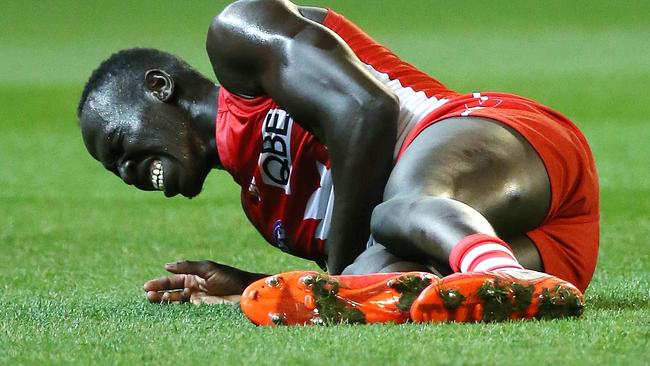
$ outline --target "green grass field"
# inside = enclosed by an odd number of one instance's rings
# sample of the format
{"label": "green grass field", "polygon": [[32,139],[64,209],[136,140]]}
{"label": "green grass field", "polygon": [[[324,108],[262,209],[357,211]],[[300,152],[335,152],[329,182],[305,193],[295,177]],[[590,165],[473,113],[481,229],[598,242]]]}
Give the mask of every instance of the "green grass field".
{"label": "green grass field", "polygon": [[163,274],[162,263],[181,258],[212,259],[250,270],[276,272],[292,269],[316,269],[313,264],[284,255],[263,242],[239,209],[237,188],[225,173],[214,173],[206,183],[204,194],[193,200],[163,198],[161,194],[138,192],[109,174],[84,151],[74,112],[84,81],[96,65],[116,49],[138,46],[158,47],[178,54],[211,76],[203,45],[208,22],[226,1],[97,1],[1,1],[0,14],[0,299],[0,364],[130,364],[134,363],[177,364],[319,365],[324,364],[393,365],[499,365],[650,364],[650,75],[650,1],[470,1],[452,2],[417,0],[315,1],[311,3],[338,9],[399,54],[452,87],[463,91],[486,90],[509,91],[532,97],[567,114],[582,128],[593,147],[601,177],[603,214],[600,261],[587,296],[587,310],[580,320],[518,322],[501,324],[392,325],[259,328],[249,323],[238,308],[229,306],[166,306],[146,303],[140,286],[148,279]]}

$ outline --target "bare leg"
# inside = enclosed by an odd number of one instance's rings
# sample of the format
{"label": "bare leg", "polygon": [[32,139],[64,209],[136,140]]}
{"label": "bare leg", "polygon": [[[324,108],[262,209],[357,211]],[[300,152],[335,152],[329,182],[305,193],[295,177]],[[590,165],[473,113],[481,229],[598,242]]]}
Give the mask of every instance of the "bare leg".
{"label": "bare leg", "polygon": [[458,241],[468,235],[479,233],[499,236],[511,245],[515,254],[526,268],[542,270],[541,260],[534,245],[524,234],[540,224],[546,215],[550,200],[550,187],[543,163],[531,146],[516,132],[498,122],[477,118],[453,118],[430,126],[415,140],[396,165],[387,185],[384,203],[376,207],[373,213],[371,228],[374,237],[392,253],[400,257],[428,265],[445,265],[438,270],[449,273],[448,256]]}
{"label": "bare leg", "polygon": [[439,272],[431,266],[427,266],[423,264],[412,261],[408,261],[391,253],[383,246],[377,243],[367,249],[356,259],[354,263],[345,268],[342,275],[350,275],[374,273],[405,272],[415,271],[430,272],[439,275]]}

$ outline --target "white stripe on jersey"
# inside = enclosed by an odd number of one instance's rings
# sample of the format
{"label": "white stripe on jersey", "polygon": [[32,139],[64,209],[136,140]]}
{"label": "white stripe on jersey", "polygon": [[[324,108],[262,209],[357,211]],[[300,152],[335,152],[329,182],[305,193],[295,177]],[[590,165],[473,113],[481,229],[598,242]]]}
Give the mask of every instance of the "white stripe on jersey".
{"label": "white stripe on jersey", "polygon": [[313,192],[308,201],[305,210],[304,219],[313,219],[320,220],[314,234],[315,238],[323,240],[326,240],[330,227],[333,209],[334,195],[334,189],[330,170],[324,165],[319,162],[316,162],[320,177],[320,187]]}
{"label": "white stripe on jersey", "polygon": [[413,88],[403,86],[399,79],[390,79],[389,75],[378,71],[372,66],[364,63],[369,72],[379,81],[395,93],[399,100],[400,108],[398,123],[397,140],[394,152],[394,158],[396,158],[406,137],[416,124],[420,121],[427,115],[436,109],[448,102],[447,98],[438,99],[434,97],[427,97],[423,91],[416,92]]}

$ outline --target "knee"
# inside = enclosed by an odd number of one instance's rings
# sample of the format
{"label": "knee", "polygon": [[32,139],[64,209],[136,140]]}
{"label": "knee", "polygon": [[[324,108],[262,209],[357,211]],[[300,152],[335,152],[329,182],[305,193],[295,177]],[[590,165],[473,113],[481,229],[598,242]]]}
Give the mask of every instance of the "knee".
{"label": "knee", "polygon": [[372,235],[378,242],[383,243],[387,242],[389,237],[393,236],[395,230],[394,213],[397,208],[396,202],[392,201],[386,201],[375,207],[372,213],[370,227]]}
{"label": "knee", "polygon": [[469,232],[493,232],[491,225],[482,215],[472,208],[458,201],[445,197],[418,197],[412,198],[392,199],[377,206],[373,212],[371,220],[371,231],[374,238],[380,243],[393,250],[393,245],[399,245],[431,242],[434,243],[451,241],[462,238]]}
{"label": "knee", "polygon": [[406,197],[389,200],[377,206],[373,212],[371,219],[371,231],[373,238],[391,251],[406,259],[418,261],[422,259],[422,246],[438,245],[435,232],[439,231],[440,222],[444,221],[444,217],[451,214],[439,209],[443,204],[444,199],[435,197]]}
{"label": "knee", "polygon": [[374,208],[371,218],[371,233],[376,241],[388,247],[396,243],[403,241],[404,237],[411,235],[411,223],[413,211],[417,209],[417,205],[416,200],[408,199],[393,199],[382,203]]}
{"label": "knee", "polygon": [[382,239],[394,238],[397,235],[411,234],[412,229],[418,226],[424,217],[430,225],[446,217],[453,215],[454,211],[446,209],[448,199],[435,197],[416,197],[414,198],[406,198],[392,199],[384,202],[377,206],[373,211],[371,219],[371,231],[374,237],[378,242],[383,243]]}

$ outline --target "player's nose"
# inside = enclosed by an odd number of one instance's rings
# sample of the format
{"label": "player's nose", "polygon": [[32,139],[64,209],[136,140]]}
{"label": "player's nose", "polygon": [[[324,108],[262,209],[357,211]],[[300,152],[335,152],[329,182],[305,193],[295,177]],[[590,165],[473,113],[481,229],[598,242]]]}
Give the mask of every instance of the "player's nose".
{"label": "player's nose", "polygon": [[135,184],[137,180],[135,169],[135,164],[129,160],[125,160],[120,163],[117,168],[119,175],[126,184],[131,185]]}

